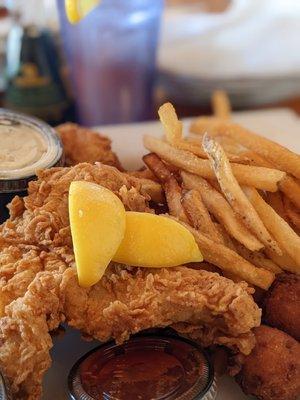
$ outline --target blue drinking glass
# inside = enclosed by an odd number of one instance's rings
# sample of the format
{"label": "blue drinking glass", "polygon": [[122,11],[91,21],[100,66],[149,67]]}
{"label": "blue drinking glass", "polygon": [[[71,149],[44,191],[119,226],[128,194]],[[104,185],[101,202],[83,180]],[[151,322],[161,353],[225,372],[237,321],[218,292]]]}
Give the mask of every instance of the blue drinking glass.
{"label": "blue drinking glass", "polygon": [[76,25],[71,25],[66,18],[64,7],[64,0],[57,0],[60,20],[62,39],[68,65],[80,124],[88,126],[100,124],[118,123],[145,120],[151,115],[153,83],[155,76],[156,54],[161,16],[163,8],[163,0],[102,0],[101,4]]}

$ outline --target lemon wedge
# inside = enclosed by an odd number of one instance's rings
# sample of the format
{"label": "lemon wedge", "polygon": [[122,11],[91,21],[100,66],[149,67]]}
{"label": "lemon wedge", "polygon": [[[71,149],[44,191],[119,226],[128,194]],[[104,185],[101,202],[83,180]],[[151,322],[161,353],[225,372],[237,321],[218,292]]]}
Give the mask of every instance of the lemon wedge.
{"label": "lemon wedge", "polygon": [[126,212],[126,226],[125,235],[116,253],[113,257],[114,261],[128,265],[144,267],[170,267],[179,265],[190,262],[199,262],[204,260],[192,234],[184,227],[176,221],[164,216],[138,212]]}
{"label": "lemon wedge", "polygon": [[67,17],[70,23],[75,24],[77,23],[93,10],[95,8],[99,5],[101,0],[65,0],[65,8]]}
{"label": "lemon wedge", "polygon": [[80,286],[85,287],[91,286],[99,281],[103,275],[107,266],[116,252],[124,236],[126,219],[124,207],[120,199],[112,192],[106,188],[93,183],[82,181],[75,181],[71,183],[69,193],[69,212],[71,231],[78,277]]}

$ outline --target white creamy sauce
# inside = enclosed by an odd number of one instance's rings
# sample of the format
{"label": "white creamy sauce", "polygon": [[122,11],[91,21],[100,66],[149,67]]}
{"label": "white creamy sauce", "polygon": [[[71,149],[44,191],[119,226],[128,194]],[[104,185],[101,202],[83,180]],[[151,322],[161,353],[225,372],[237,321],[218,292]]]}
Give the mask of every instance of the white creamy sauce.
{"label": "white creamy sauce", "polygon": [[27,167],[32,165],[41,159],[43,155],[47,152],[47,144],[44,138],[40,133],[29,126],[22,124],[13,124],[9,121],[2,121],[0,123],[0,171],[10,171]]}

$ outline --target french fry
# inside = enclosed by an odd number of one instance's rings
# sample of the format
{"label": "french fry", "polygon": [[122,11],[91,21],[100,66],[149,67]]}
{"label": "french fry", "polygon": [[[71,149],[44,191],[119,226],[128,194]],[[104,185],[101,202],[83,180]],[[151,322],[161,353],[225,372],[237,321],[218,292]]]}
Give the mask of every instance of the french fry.
{"label": "french fry", "polygon": [[[300,209],[300,185],[295,178],[287,174],[279,183],[279,190],[283,193]],[[236,162],[241,162],[243,158],[248,159],[248,165],[254,165],[269,168],[275,168],[275,165],[265,159],[252,151],[246,151],[239,154],[241,155],[235,157],[240,157],[240,159],[237,158]]]}
{"label": "french fry", "polygon": [[186,215],[183,207],[181,203],[181,189],[178,183],[175,178],[172,174],[157,155],[152,153],[147,155],[143,157],[143,160],[148,167],[155,175],[160,181],[163,186],[170,214],[177,217],[181,220],[187,223],[189,221]]}
{"label": "french fry", "polygon": [[274,280],[275,276],[272,272],[262,269],[256,267],[243,258],[235,252],[221,244],[214,242],[190,226],[183,223],[184,226],[193,234],[205,260],[217,266],[224,271],[236,275],[240,277],[250,284],[254,285],[266,290],[268,289]]}
{"label": "french fry", "polygon": [[208,210],[215,218],[226,230],[231,236],[241,243],[251,251],[258,251],[264,247],[262,243],[253,235],[251,234],[235,215],[232,209],[224,197],[207,182],[201,177],[182,171],[181,174],[184,184],[187,189],[195,189],[199,191],[203,201]]}
{"label": "french fry", "polygon": [[[223,239],[223,244],[228,248],[237,253],[235,246],[232,239],[231,238],[226,231],[223,226],[217,223],[215,223],[215,225],[216,227]],[[242,281],[243,279],[239,276],[231,272],[225,271],[223,271],[223,276],[237,283]]]}
{"label": "french fry", "polygon": [[281,273],[282,269],[274,262],[268,258],[267,258],[265,254],[260,252],[252,252],[250,251],[245,247],[241,244],[237,242],[235,242],[235,246],[237,253],[250,262],[254,265],[260,268],[263,268],[274,273],[275,274]]}
{"label": "french fry", "polygon": [[170,214],[178,217],[181,221],[185,222],[189,222],[189,221],[186,215],[183,207],[181,203],[181,189],[176,180],[173,176],[170,180],[169,178],[164,185],[167,202]]}
{"label": "french fry", "polygon": [[300,184],[292,177],[287,175],[287,176],[282,179],[283,180],[279,182],[279,189],[284,193],[286,197],[288,197],[297,208],[300,209]]}
{"label": "french fry", "polygon": [[224,119],[229,119],[231,114],[231,106],[230,101],[226,92],[222,90],[215,90],[213,93],[212,98],[212,102],[213,114],[217,117]]}
{"label": "french fry", "polygon": [[189,142],[184,140],[175,140],[172,144],[178,149],[185,150],[190,152],[201,158],[206,159],[207,159],[207,155],[206,154],[202,148],[202,146],[196,143]]}
{"label": "french fry", "polygon": [[267,192],[266,194],[266,198],[267,202],[276,212],[279,215],[285,220],[287,220],[287,215],[284,206],[281,192],[280,191],[272,193],[273,192]]}
{"label": "french fry", "polygon": [[293,259],[298,267],[296,271],[291,271],[293,272],[300,273],[300,238],[293,230],[286,221],[281,218],[273,209],[273,208],[266,203],[254,188],[244,188],[244,191],[248,198],[251,203],[256,210],[258,214],[269,231],[273,236],[278,243],[281,248]]}
{"label": "french fry", "polygon": [[[256,153],[252,151],[247,149],[242,145],[231,138],[226,136],[221,136],[213,135],[214,139],[223,147],[227,156],[231,162],[239,163],[249,165],[263,167],[267,168],[276,169],[276,167],[270,162],[266,160],[262,157]],[[204,136],[199,134],[198,137],[193,136],[191,137],[187,136],[186,141],[187,141],[193,144],[201,144]],[[191,147],[190,151],[193,152]]]}
{"label": "french fry", "polygon": [[285,253],[281,256],[278,255],[271,251],[267,249],[264,250],[264,251],[268,257],[269,258],[282,269],[291,272],[297,273],[298,269],[299,269],[296,263],[290,256]]}
{"label": "french fry", "polygon": [[216,266],[210,263],[203,261],[202,262],[198,262],[185,264],[188,268],[190,268],[198,270],[205,270],[209,272],[212,272],[222,274],[222,271]]}
{"label": "french fry", "polygon": [[223,197],[223,194],[220,186],[218,181],[217,180],[213,180],[207,179],[206,181],[218,192],[222,194]]}
{"label": "french fry", "polygon": [[191,132],[196,133],[201,133],[209,132],[212,136],[219,135],[230,137],[277,166],[281,170],[289,173],[299,179],[300,179],[300,156],[284,147],[274,142],[252,132],[242,127],[237,124],[229,123],[223,120],[201,117],[192,123],[191,128]]}
{"label": "french fry", "polygon": [[215,173],[223,193],[232,207],[252,233],[268,248],[280,255],[282,254],[280,249],[265,227],[255,209],[251,204],[242,190],[232,172],[230,164],[221,146],[207,135],[205,135],[203,139],[203,147],[210,159]]}
{"label": "french fry", "polygon": [[[195,238],[201,249],[205,249],[205,253],[208,261],[223,269],[231,278],[236,279],[237,276],[242,278],[250,283],[260,287],[266,289],[270,286],[274,278],[274,275],[263,269],[260,270],[255,267],[239,256],[234,252],[221,244],[218,244],[209,239],[205,236],[194,230],[197,233]],[[145,163],[162,182],[163,185],[170,183],[170,173],[164,165],[163,166],[159,165],[158,161],[162,162],[158,157],[153,154],[151,154],[144,157]],[[176,203],[176,207],[172,209],[173,215],[177,217],[181,223],[189,229],[192,229],[183,219],[181,215],[181,210]],[[176,192],[182,192],[174,177],[174,179],[177,185]],[[218,249],[213,249],[217,245],[222,247]],[[239,267],[239,272],[236,271],[237,263]],[[166,197],[168,200],[168,195],[167,188],[166,193]],[[232,254],[228,254],[229,250]],[[238,258],[238,263],[236,259],[236,258]]]}
{"label": "french fry", "polygon": [[182,204],[188,217],[192,223],[195,229],[200,231],[207,236],[212,240],[216,242],[223,243],[222,237],[219,233],[211,219],[211,218],[202,200],[199,192],[195,190],[190,190],[183,196],[182,200]]}
{"label": "french fry", "polygon": [[284,207],[287,215],[292,224],[299,230],[300,230],[300,211],[293,205],[289,199],[285,198],[284,201]]}
{"label": "french fry", "polygon": [[164,201],[164,196],[162,188],[160,184],[151,180],[147,179],[140,179],[141,189],[140,188],[141,193],[146,193],[151,199],[152,200],[157,203],[163,203]]}
{"label": "french fry", "polygon": [[144,169],[133,171],[126,172],[128,173],[126,174],[137,178],[146,179],[154,180],[155,182],[156,178],[155,176],[148,168],[144,168]]}
{"label": "french fry", "polygon": [[138,178],[135,176],[130,175],[128,178],[129,183],[130,182],[134,182],[135,184],[140,186],[140,189],[141,193],[148,195],[151,199],[152,200],[157,203],[163,203],[164,201],[164,196],[163,191],[161,185],[157,182],[156,182],[151,179],[142,178]]}
{"label": "french fry", "polygon": [[173,177],[172,173],[170,171],[167,167],[157,155],[153,153],[149,153],[142,158],[144,162],[146,165],[158,180],[163,184],[169,179]]}
{"label": "french fry", "polygon": [[165,134],[168,142],[173,143],[173,141],[178,140],[182,138],[182,122],[178,120],[178,118],[175,110],[172,104],[170,103],[165,103],[159,108],[158,112],[160,119],[161,122],[164,127],[165,131]]}
{"label": "french fry", "polygon": [[236,155],[239,155],[247,150],[245,147],[231,138],[226,136],[216,136],[215,139],[223,148],[224,150]]}
{"label": "french fry", "polygon": [[[232,239],[231,238],[226,231],[223,226],[217,223],[215,225],[219,232],[222,236],[223,240],[223,244],[228,248],[232,250],[237,254],[236,249]],[[231,272],[225,271],[223,271],[223,276],[237,283],[242,281],[243,279],[237,275]]]}
{"label": "french fry", "polygon": [[236,247],[232,239],[229,235],[228,233],[222,225],[216,222],[215,225],[215,226],[222,238],[222,243],[227,247],[236,252]]}
{"label": "french fry", "polygon": [[249,161],[250,165],[260,166],[262,167],[271,168],[275,168],[274,164],[266,160],[262,157],[256,153],[250,150],[246,150],[241,152],[241,156],[242,155],[250,160]]}
{"label": "french fry", "polygon": [[[216,141],[221,144],[225,151],[228,157],[229,152],[232,152],[231,158],[229,158],[231,162],[241,163],[243,164],[262,167],[273,169],[277,167],[272,163],[268,161],[256,153],[250,150],[245,149],[245,147],[235,141],[230,137],[224,136],[215,136]],[[286,196],[290,198],[295,205],[300,208],[300,186],[294,178],[288,175],[286,175],[278,184],[279,188]],[[203,138],[203,135],[200,136]]]}
{"label": "french fry", "polygon": [[[202,148],[202,144],[200,142],[200,144],[195,141],[189,141],[185,140],[181,139],[183,140],[174,140],[172,144],[178,149],[184,150],[188,151],[201,158],[206,159],[209,157],[207,155]],[[226,152],[227,156],[230,161],[231,162],[245,164],[249,164],[251,160],[247,157],[245,157],[242,155],[237,155]]]}
{"label": "french fry", "polygon": [[[245,147],[237,142],[231,138],[224,136],[220,136],[214,135],[214,139],[222,146],[226,153],[238,156],[243,153],[247,151],[248,151]],[[202,146],[203,137],[206,132],[203,133],[196,136],[195,135],[187,137],[186,140],[192,143],[199,144]]]}
{"label": "french fry", "polygon": [[[175,148],[172,145],[152,136],[144,135],[144,146],[149,150],[155,153],[164,160],[169,163],[174,165],[179,168],[198,175],[208,179],[215,179],[215,175],[211,166],[209,160],[204,160],[187,151]],[[248,186],[252,186],[258,189],[269,191],[277,191],[279,182],[283,179],[285,173],[278,170],[231,163],[233,173],[239,183]]]}
{"label": "french fry", "polygon": [[[295,178],[287,174],[279,183],[279,190],[283,193],[300,209],[300,185]],[[245,160],[246,164],[252,165],[269,168],[277,168],[274,164],[269,161],[265,160],[264,158],[252,151],[247,150],[247,151],[238,152],[234,154],[236,154],[236,158],[235,162],[239,163],[243,163],[243,160]],[[231,139],[226,137],[222,137],[225,139]],[[218,136],[217,139],[221,139]],[[219,140],[216,141],[220,142]]]}

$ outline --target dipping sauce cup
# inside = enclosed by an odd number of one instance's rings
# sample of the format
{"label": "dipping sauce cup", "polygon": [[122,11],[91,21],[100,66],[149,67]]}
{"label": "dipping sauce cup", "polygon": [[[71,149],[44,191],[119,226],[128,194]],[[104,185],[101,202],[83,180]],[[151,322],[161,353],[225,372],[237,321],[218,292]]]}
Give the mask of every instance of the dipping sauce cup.
{"label": "dipping sauce cup", "polygon": [[206,353],[196,344],[188,340],[179,337],[157,336],[150,335],[132,338],[122,345],[110,343],[100,346],[88,353],[77,362],[72,369],[69,376],[69,384],[70,398],[74,400],[92,400],[96,399],[117,400],[214,400],[216,396],[216,383],[214,377],[213,367]]}
{"label": "dipping sauce cup", "polygon": [[35,179],[37,170],[58,166],[63,164],[63,148],[60,140],[57,134],[50,126],[35,118],[30,117],[23,114],[17,113],[4,109],[0,109],[0,212],[0,222],[2,222],[7,218],[8,214],[6,206],[13,198],[16,195],[22,196],[26,195],[27,188],[29,181]]}

